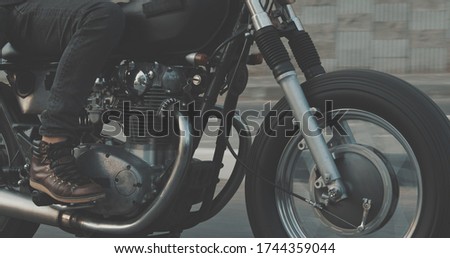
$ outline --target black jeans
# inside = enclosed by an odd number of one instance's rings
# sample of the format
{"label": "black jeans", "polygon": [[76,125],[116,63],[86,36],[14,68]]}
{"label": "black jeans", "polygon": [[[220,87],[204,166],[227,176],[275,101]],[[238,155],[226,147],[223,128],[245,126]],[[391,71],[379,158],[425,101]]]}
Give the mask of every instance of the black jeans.
{"label": "black jeans", "polygon": [[125,17],[120,7],[116,4],[110,2],[98,0],[30,0],[11,9],[8,36],[12,44],[19,50],[33,55],[61,57],[46,109],[41,115],[42,125],[40,129],[40,135],[66,137],[76,140],[76,129],[80,113],[99,73],[107,58],[113,49],[119,42],[124,29]]}

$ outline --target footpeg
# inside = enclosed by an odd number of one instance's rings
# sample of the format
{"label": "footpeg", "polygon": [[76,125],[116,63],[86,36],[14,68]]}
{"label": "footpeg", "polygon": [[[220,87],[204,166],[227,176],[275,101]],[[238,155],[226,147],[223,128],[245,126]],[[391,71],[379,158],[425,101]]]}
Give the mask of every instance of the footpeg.
{"label": "footpeg", "polygon": [[36,190],[35,190],[33,191],[32,192],[32,200],[36,205],[40,207],[45,206],[49,206],[55,204],[57,201],[51,198],[51,197],[44,193]]}
{"label": "footpeg", "polygon": [[62,203],[52,198],[48,195],[42,192],[35,190],[32,193],[32,200],[36,205],[40,207],[45,206],[51,206],[57,210],[65,211],[70,210],[74,210],[90,208],[94,206],[95,206],[96,202],[83,203],[73,204]]}

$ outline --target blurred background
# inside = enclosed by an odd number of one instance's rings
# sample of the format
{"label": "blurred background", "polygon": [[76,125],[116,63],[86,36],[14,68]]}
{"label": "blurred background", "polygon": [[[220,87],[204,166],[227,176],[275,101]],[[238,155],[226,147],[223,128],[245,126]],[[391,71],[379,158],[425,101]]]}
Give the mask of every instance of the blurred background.
{"label": "blurred background", "polygon": [[[434,100],[450,119],[450,0],[297,0],[294,6],[302,21],[305,28],[310,34],[319,52],[323,64],[327,71],[355,68],[367,68],[391,73],[409,82],[424,92]],[[183,237],[252,237],[246,213],[244,190],[243,185],[228,205],[215,217],[183,233]],[[264,110],[263,106],[269,102],[273,104],[284,95],[274,80],[271,72],[266,65],[249,66],[250,76],[249,83],[239,102],[239,110]],[[35,237],[73,237],[58,229],[42,226]],[[233,157],[227,152],[224,162],[225,166],[221,173],[220,187],[224,185],[232,170],[234,163]],[[204,161],[212,153],[215,146],[215,139],[207,139],[197,152]],[[262,122],[262,117],[258,117],[258,122]],[[258,52],[255,45],[252,51]]]}
{"label": "blurred background", "polygon": [[[450,0],[297,0],[294,6],[302,21],[306,31],[309,32],[318,50],[325,68],[329,71],[350,68],[369,68],[396,74],[427,73],[450,73]],[[253,74],[267,73],[266,68],[262,66],[250,67]]]}

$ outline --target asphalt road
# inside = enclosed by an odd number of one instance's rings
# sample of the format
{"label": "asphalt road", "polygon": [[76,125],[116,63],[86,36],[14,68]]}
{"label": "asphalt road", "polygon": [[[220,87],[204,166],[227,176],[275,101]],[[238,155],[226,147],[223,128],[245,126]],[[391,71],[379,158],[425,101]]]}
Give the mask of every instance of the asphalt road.
{"label": "asphalt road", "polygon": [[[200,224],[193,228],[183,232],[182,237],[196,238],[197,237],[207,238],[222,237],[237,237],[241,238],[252,237],[251,231],[246,213],[244,192],[243,185],[241,187],[229,204],[215,217],[206,222]],[[441,92],[442,88],[434,89],[430,95],[433,99],[442,109],[448,115],[450,115],[450,99],[446,90]],[[73,237],[73,236],[59,229],[42,225],[34,237]],[[263,105],[267,100],[260,99],[256,101],[249,98],[245,98],[240,104],[241,110],[253,109],[260,110]],[[214,147],[214,139],[210,138],[205,140],[202,144],[197,156],[201,158],[205,158],[210,155]],[[233,165],[233,159],[229,153],[225,158],[225,171],[221,174],[221,178],[226,178],[231,170]],[[223,179],[220,184],[223,185],[226,179]],[[427,85],[421,87],[427,90]]]}

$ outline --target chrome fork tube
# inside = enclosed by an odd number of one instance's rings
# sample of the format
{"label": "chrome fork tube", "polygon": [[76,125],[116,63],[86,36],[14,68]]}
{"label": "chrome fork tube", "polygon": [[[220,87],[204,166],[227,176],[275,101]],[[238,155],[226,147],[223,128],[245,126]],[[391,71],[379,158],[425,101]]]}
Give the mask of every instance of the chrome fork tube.
{"label": "chrome fork tube", "polygon": [[[292,110],[295,120],[300,123],[300,129],[323,179],[327,186],[330,200],[334,201],[338,201],[347,197],[344,185],[333,158],[321,133],[321,131],[315,118],[311,111],[311,108],[300,85],[297,74],[293,68],[289,71],[283,70],[279,71],[273,70],[277,81],[283,90],[287,100]],[[257,32],[262,29],[273,25],[268,15],[262,7],[259,0],[246,0],[246,4],[250,12],[255,29]],[[276,62],[286,62],[286,59],[278,58],[279,59],[266,60],[273,68],[280,64]],[[273,47],[284,47],[281,42]],[[294,15],[293,8],[288,10],[293,17]],[[266,47],[262,54],[265,55],[264,51],[268,51]],[[263,56],[266,58],[271,55]],[[275,52],[278,54],[281,52]]]}
{"label": "chrome fork tube", "polygon": [[347,197],[341,178],[333,158],[324,139],[317,121],[312,112],[304,93],[301,88],[295,71],[291,71],[283,74],[277,78],[277,81],[283,90],[286,98],[292,110],[296,122],[300,123],[300,130],[310,151],[318,169],[324,181],[327,185],[329,190],[329,196],[331,200],[337,201],[343,198]]}
{"label": "chrome fork tube", "polygon": [[261,5],[259,0],[246,0],[246,4],[249,11],[251,15],[252,22],[256,30],[259,30],[267,26],[271,26],[272,24],[270,18]]}
{"label": "chrome fork tube", "polygon": [[302,25],[301,21],[297,15],[296,15],[294,10],[291,4],[286,4],[283,9],[285,10],[286,14],[290,19],[296,26],[297,30],[302,31],[304,30],[303,23]]}

